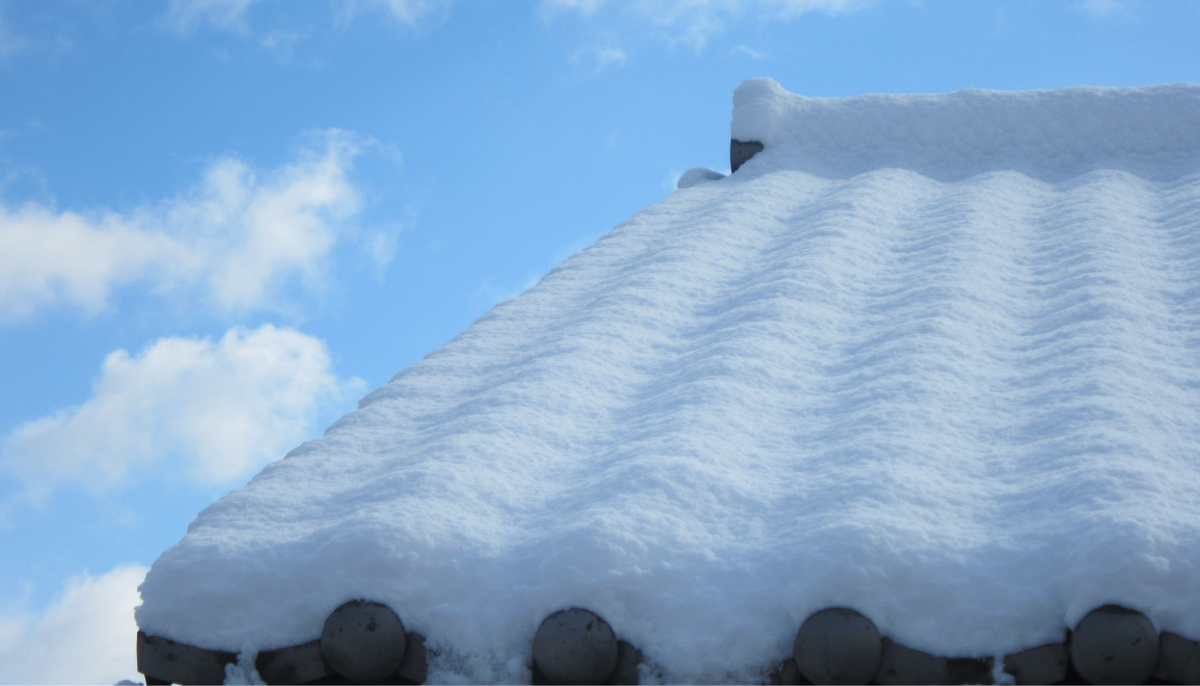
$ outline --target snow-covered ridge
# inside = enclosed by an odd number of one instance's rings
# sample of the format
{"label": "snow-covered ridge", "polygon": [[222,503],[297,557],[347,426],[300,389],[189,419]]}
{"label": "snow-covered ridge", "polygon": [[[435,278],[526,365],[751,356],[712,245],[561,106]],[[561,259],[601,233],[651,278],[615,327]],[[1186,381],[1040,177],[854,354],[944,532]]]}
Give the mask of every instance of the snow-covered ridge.
{"label": "snow-covered ridge", "polygon": [[1137,88],[1074,87],[1054,90],[1013,92],[966,90],[947,94],[869,95],[841,98],[806,97],[787,92],[771,78],[747,79],[735,92],[731,135],[734,140],[763,142],[766,150],[755,157],[759,164],[803,171],[827,178],[846,178],[880,168],[903,168],[943,181],[961,180],[984,172],[1010,170],[1053,183],[1098,169],[1124,170],[1150,180],[1169,180],[1200,170],[1200,85],[1176,84]]}

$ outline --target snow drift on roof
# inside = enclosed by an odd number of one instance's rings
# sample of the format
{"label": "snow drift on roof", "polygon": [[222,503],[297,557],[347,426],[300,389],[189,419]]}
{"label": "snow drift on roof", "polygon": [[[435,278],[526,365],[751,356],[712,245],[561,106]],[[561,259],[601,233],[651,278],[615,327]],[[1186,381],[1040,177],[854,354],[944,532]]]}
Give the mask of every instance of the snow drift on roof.
{"label": "snow drift on roof", "polygon": [[937,180],[953,181],[990,171],[1013,170],[1044,181],[1058,182],[1097,169],[1124,170],[1149,180],[1166,181],[1200,170],[1200,85],[1177,84],[1140,88],[1077,87],[1043,91],[1008,92],[968,90],[945,94],[871,95],[843,98],[805,97],[784,91],[772,78],[747,79],[734,93],[732,139],[763,142],[766,150],[754,159],[783,168],[805,171],[826,178],[844,178],[886,167],[908,169]]}
{"label": "snow drift on roof", "polygon": [[[750,681],[787,654],[806,615],[831,605],[851,606],[872,619],[883,634],[912,647],[945,656],[990,656],[1060,639],[1090,609],[1111,602],[1141,610],[1162,630],[1200,637],[1200,175],[1170,180],[1195,147],[1120,157],[1111,146],[1061,162],[1053,155],[1015,158],[992,146],[969,158],[967,106],[984,123],[1012,122],[1016,137],[1036,140],[1037,122],[1009,118],[1016,102],[1072,112],[1085,91],[874,98],[813,105],[759,80],[739,89],[734,134],[763,139],[768,148],[733,176],[677,192],[641,212],[362,400],[358,409],[201,513],[183,540],[156,560],[143,585],[138,625],[152,635],[224,650],[275,648],[315,639],[327,614],[347,600],[363,597],[387,603],[436,650],[431,680],[525,681],[532,638],[542,617],[573,604],[595,610],[676,682]],[[948,145],[888,170],[914,144],[887,102],[934,117],[945,108]],[[1166,97],[1193,98],[1191,86],[1102,92],[1100,113],[1155,112]],[[771,163],[835,165],[838,144],[849,151],[839,174],[775,167]],[[1121,163],[1052,184],[1043,178],[1103,164]],[[770,94],[750,110],[780,115],[747,117],[746,98],[756,91]],[[1004,159],[1021,168],[967,177]],[[816,111],[812,118],[785,116],[792,105]],[[1126,125],[1092,118],[1095,131]],[[1059,124],[1038,119],[1051,140]]]}

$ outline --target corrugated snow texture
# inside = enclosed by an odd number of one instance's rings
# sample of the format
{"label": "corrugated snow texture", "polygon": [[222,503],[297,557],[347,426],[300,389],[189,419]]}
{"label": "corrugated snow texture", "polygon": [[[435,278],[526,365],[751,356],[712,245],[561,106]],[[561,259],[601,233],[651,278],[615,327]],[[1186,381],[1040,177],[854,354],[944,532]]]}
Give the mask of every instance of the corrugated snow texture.
{"label": "corrugated snow texture", "polygon": [[1171,180],[1200,168],[1200,85],[1178,84],[1139,88],[1074,87],[1048,91],[1009,92],[968,90],[945,94],[868,95],[846,98],[813,98],[787,92],[771,78],[747,79],[735,92],[731,137],[737,140],[762,142],[765,150],[756,158],[770,156],[771,164],[831,178],[844,178],[886,167],[908,169],[937,180],[956,181],[988,171],[1014,170],[1038,179],[1057,182],[1097,169],[1121,169],[1150,180]]}
{"label": "corrugated snow texture", "polygon": [[678,192],[640,213],[363,399],[358,409],[200,514],[185,538],[158,558],[143,585],[138,624],[150,634],[228,651],[273,648],[315,639],[327,614],[347,599],[365,597],[388,603],[435,648],[431,680],[522,681],[536,627],[549,612],[575,604],[596,610],[675,682],[749,681],[789,653],[798,625],[810,613],[830,605],[854,606],[902,644],[947,656],[991,655],[1058,640],[1088,610],[1111,601],[1142,610],[1162,629],[1200,639],[1200,175],[1155,182],[1126,171],[1097,171],[1056,184],[1007,170],[948,183],[905,169],[883,169],[835,180],[755,161],[735,175]]}

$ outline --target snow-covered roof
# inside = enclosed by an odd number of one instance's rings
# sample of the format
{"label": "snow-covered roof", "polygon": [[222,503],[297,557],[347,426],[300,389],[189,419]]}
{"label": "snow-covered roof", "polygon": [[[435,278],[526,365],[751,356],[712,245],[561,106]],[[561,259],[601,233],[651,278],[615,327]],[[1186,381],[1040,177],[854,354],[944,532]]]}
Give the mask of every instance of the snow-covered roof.
{"label": "snow-covered roof", "polygon": [[596,611],[673,681],[748,680],[787,654],[803,618],[827,606],[853,606],[897,642],[943,656],[988,656],[1056,641],[1090,609],[1113,602],[1142,611],[1160,628],[1200,640],[1200,109],[1196,86],[813,99],[786,93],[772,81],[755,79],[736,91],[732,137],[765,145],[738,173],[676,192],[633,217],[360,401],[359,408],[199,514],[185,538],[157,560],[144,582],[137,622],[145,633],[212,649],[249,652],[312,641],[333,609],[357,597],[385,603],[428,640],[431,680],[528,680],[529,645],[544,616],[575,605]]}
{"label": "snow-covered roof", "polygon": [[822,177],[842,179],[888,167],[906,169],[940,181],[959,181],[988,171],[1015,171],[1043,181],[1060,182],[1100,168],[1126,171],[1151,181],[1169,181],[1200,169],[1200,85],[1176,84],[1138,88],[1079,87],[1023,92],[967,90],[946,94],[876,94],[847,98],[806,97],[787,92],[769,77],[746,80],[735,92],[731,133],[734,140],[762,142],[777,167],[809,172]]}

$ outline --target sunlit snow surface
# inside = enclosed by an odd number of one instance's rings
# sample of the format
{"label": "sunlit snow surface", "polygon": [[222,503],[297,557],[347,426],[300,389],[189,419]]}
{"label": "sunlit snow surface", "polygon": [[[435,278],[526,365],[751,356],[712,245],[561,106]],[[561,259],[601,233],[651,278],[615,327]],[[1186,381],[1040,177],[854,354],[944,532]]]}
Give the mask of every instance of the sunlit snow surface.
{"label": "sunlit snow surface", "polygon": [[[556,609],[581,605],[601,614],[672,681],[760,680],[771,662],[788,656],[800,621],[831,604],[853,607],[871,618],[883,633],[911,647],[947,656],[988,656],[1055,641],[1088,610],[1112,601],[1143,611],[1162,629],[1200,640],[1200,197],[1199,86],[1154,89],[930,96],[926,120],[984,95],[1000,109],[1024,97],[1049,103],[1043,123],[1032,105],[1008,129],[1056,128],[1058,100],[1098,98],[1195,128],[1173,140],[1146,140],[1139,122],[1106,122],[1124,139],[1072,162],[1082,175],[1063,177],[1054,146],[1073,151],[1068,126],[1024,151],[1026,161],[984,169],[963,161],[931,169],[928,155],[880,152],[885,162],[838,171],[834,131],[826,167],[776,139],[732,176],[677,192],[640,213],[363,399],[358,410],[201,513],[185,538],[156,561],[142,588],[138,622],[146,632],[206,647],[240,651],[274,648],[315,639],[328,612],[352,597],[386,602],[436,650],[430,681],[526,681],[531,640],[541,619]],[[733,134],[768,139],[819,107],[841,109],[849,121],[889,115],[877,97],[819,101],[791,97],[766,80],[739,88]],[[961,149],[963,126],[947,120],[945,149]]]}

